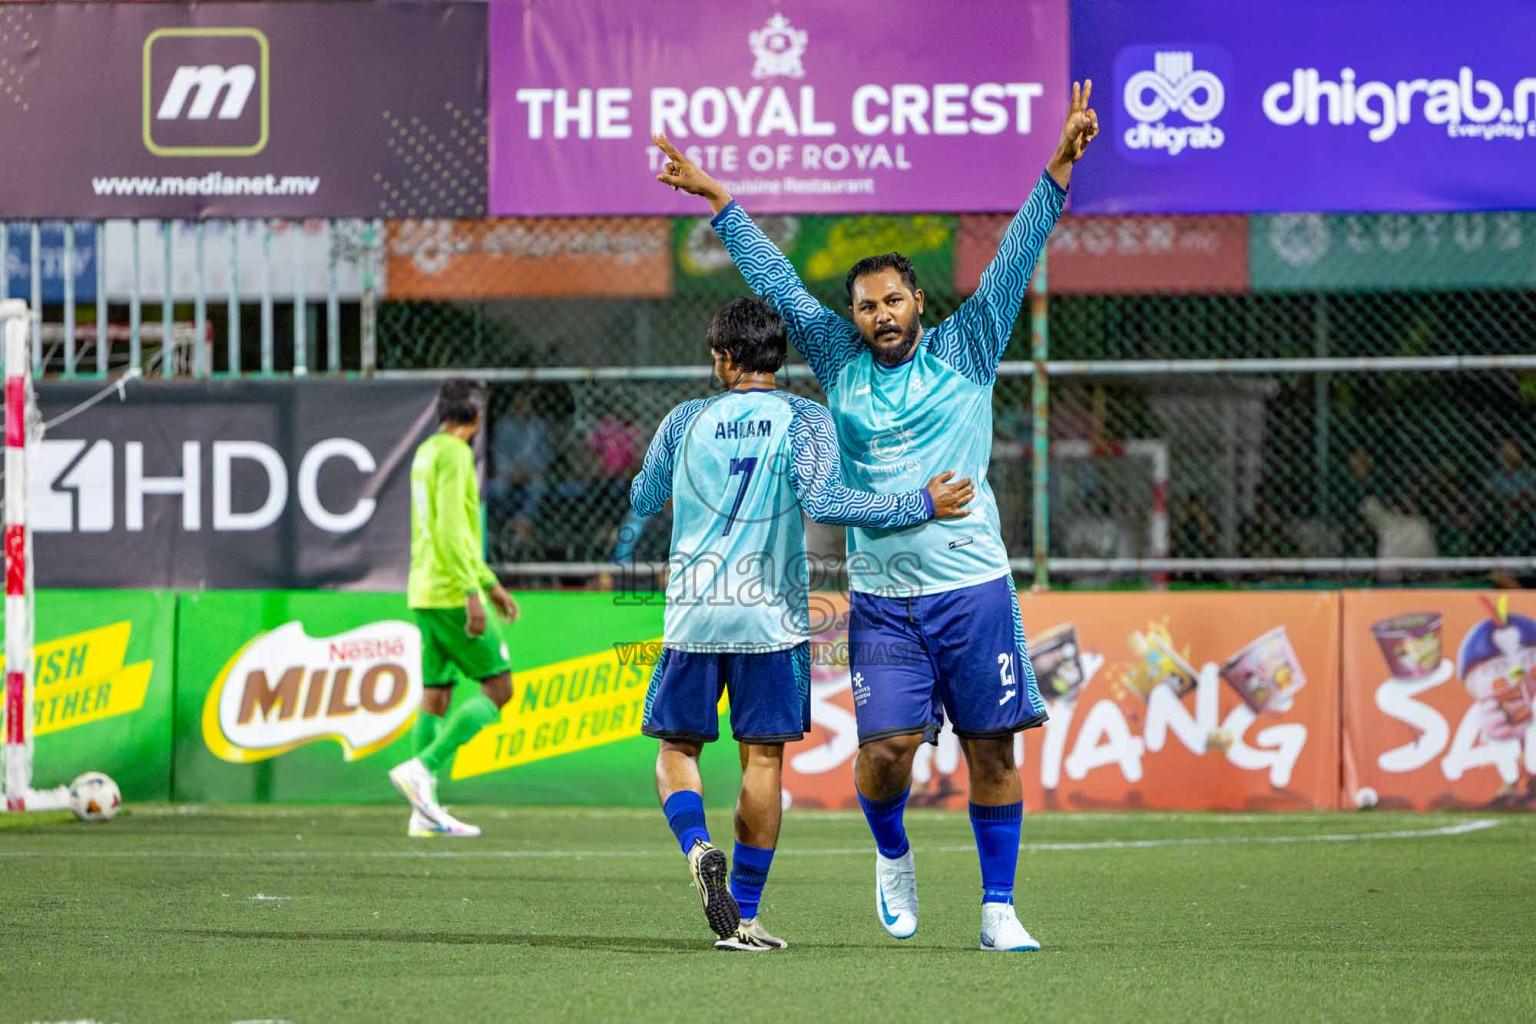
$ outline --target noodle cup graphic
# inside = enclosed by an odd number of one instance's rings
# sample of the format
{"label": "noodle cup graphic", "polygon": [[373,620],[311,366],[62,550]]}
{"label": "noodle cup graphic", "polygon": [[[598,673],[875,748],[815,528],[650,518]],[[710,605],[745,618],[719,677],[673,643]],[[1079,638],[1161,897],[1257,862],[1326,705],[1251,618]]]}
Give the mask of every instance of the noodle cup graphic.
{"label": "noodle cup graphic", "polygon": [[1030,655],[1037,681],[1044,696],[1051,700],[1073,700],[1084,685],[1085,678],[1075,624],[1067,623],[1038,636],[1031,645]]}
{"label": "noodle cup graphic", "polygon": [[1255,713],[1273,712],[1280,713],[1290,709],[1294,693],[1305,685],[1305,676],[1283,625],[1265,633],[1232,656],[1220,669],[1220,675]]}
{"label": "noodle cup graphic", "polygon": [[1432,612],[1415,612],[1394,617],[1374,624],[1371,628],[1394,679],[1404,680],[1421,679],[1435,672],[1442,660],[1442,615]]}
{"label": "noodle cup graphic", "polygon": [[1145,700],[1149,699],[1152,692],[1158,685],[1165,685],[1180,699],[1198,686],[1198,673],[1174,646],[1165,628],[1154,626],[1145,631],[1131,634],[1130,645],[1137,660],[1125,675],[1125,684]]}

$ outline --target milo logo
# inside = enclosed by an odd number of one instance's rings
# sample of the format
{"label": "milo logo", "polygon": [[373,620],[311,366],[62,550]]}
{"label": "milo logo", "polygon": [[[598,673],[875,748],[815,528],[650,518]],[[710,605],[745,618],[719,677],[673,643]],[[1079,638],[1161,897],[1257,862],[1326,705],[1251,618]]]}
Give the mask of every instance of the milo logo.
{"label": "milo logo", "polygon": [[292,622],[255,638],[229,660],[211,687],[204,704],[202,729],[208,749],[223,760],[240,763],[264,760],[317,740],[336,740],[348,761],[362,758],[388,745],[403,734],[418,706],[422,694],[419,632],[413,624],[400,621],[375,622],[335,637],[311,638],[301,622]]}

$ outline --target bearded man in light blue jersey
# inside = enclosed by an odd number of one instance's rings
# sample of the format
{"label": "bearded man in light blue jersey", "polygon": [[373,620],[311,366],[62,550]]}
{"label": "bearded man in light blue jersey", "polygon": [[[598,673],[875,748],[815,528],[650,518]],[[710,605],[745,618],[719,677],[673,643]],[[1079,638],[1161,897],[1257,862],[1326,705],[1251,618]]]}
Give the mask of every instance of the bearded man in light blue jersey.
{"label": "bearded man in light blue jersey", "polygon": [[[863,259],[848,272],[848,319],[814,300],[788,261],[725,190],[660,135],[654,140],[669,159],[658,181],[709,200],[716,231],[749,285],[785,319],[791,340],[817,374],[836,425],[845,482],[851,487],[883,494],[908,490],[943,466],[979,481],[970,516],[897,531],[870,526],[849,529],[850,665],[860,742],[854,781],[877,846],[875,908],[887,933],[900,940],[915,934],[919,922],[914,859],[902,824],[914,754],[924,740],[933,741],[946,713],[962,745],[970,775],[970,814],[981,864],[983,951],[1033,951],[1041,947],[1016,917],[1013,894],[1022,817],[1022,792],[1013,755],[1013,734],[1043,724],[1047,716],[1028,657],[1009,560],[1002,542],[995,497],[986,480],[992,445],[992,394],[998,367],[1041,251],[1062,209],[1073,166],[1098,131],[1089,82],[1075,87],[1057,150],[1005,235],[975,294],[936,328],[922,327],[924,296],[908,258],[895,253]],[[928,657],[893,664],[872,654],[891,644],[917,645]]]}
{"label": "bearded man in light blue jersey", "polygon": [[[672,500],[673,524],[662,650],[646,696],[641,732],[660,741],[655,777],[663,810],[690,868],[707,919],[723,950],[761,952],[788,947],[760,922],[758,909],[777,842],[782,808],[781,779],[784,743],[800,740],[809,725],[809,578],[801,512],[821,522],[902,532],[939,517],[964,517],[974,491],[971,481],[946,472],[903,492],[867,493],[844,487],[831,418],[822,406],[776,387],[775,376],[787,353],[786,327],[761,299],[742,298],[729,303],[714,317],[706,334],[723,394],[681,403],[665,417],[631,486],[631,505],[640,517],[655,515]],[[727,692],[732,733],[740,746],[743,775],[735,816],[734,866],[728,877],[725,854],[710,843],[697,761],[703,745],[718,738],[718,701]]]}

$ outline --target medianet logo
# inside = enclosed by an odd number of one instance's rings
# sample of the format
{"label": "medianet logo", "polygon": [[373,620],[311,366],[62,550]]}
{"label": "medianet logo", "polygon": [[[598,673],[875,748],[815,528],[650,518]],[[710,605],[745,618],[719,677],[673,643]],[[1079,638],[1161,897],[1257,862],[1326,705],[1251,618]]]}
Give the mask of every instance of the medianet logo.
{"label": "medianet logo", "polygon": [[1188,150],[1213,150],[1221,147],[1227,139],[1224,130],[1213,123],[1224,109],[1226,94],[1224,76],[1230,76],[1230,62],[1225,53],[1213,47],[1202,47],[1199,52],[1139,46],[1124,48],[1116,59],[1116,75],[1122,100],[1117,143],[1121,149],[1136,155],[1176,156]]}

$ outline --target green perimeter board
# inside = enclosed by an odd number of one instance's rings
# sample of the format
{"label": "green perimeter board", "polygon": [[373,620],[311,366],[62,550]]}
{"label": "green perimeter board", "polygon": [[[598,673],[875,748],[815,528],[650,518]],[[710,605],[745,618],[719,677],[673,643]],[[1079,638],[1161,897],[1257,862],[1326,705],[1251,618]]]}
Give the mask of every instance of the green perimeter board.
{"label": "green perimeter board", "polygon": [[[386,779],[387,769],[414,754],[409,730],[388,746],[349,762],[337,741],[318,738],[272,758],[247,764],[230,763],[214,755],[205,739],[201,720],[208,691],[231,658],[256,636],[298,620],[311,638],[334,636],[380,620],[411,620],[403,594],[229,591],[182,594],[177,665],[175,800],[217,802],[386,802],[400,799]],[[649,806],[656,801],[654,778],[655,740],[634,737],[464,780],[450,781],[445,769],[440,786],[441,799],[512,804],[565,804]],[[613,643],[654,639],[661,635],[663,603],[617,603],[611,593],[518,593],[522,619],[506,629],[515,672],[611,650]],[[740,768],[734,745],[727,740],[709,747],[701,761],[709,802],[724,806],[734,800]],[[453,708],[476,691],[473,684],[462,681],[455,689]]]}
{"label": "green perimeter board", "polygon": [[[846,314],[847,302],[844,279],[849,268],[863,257],[897,251],[910,257],[921,287],[947,289],[953,280],[954,246],[958,217],[939,215],[771,216],[754,218],[767,236],[784,252],[809,288],[841,314]],[[707,218],[679,218],[674,221],[675,289],[679,295],[715,296],[723,300],[750,293]]]}
{"label": "green perimeter board", "polygon": [[[34,724],[55,729],[36,737],[33,770],[34,787],[47,788],[67,783],[82,772],[95,769],[107,773],[118,783],[125,800],[169,800],[171,792],[172,715],[176,597],[170,591],[128,590],[47,590],[35,595],[34,648],[39,658],[34,677]],[[116,643],[104,642],[99,633],[49,652],[50,641],[78,636],[127,622],[126,646],[118,657]],[[137,689],[144,685],[142,705],[135,710],[122,710],[137,702]],[[105,711],[106,717],[90,718]]]}

